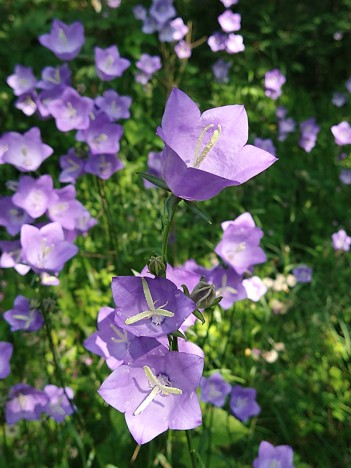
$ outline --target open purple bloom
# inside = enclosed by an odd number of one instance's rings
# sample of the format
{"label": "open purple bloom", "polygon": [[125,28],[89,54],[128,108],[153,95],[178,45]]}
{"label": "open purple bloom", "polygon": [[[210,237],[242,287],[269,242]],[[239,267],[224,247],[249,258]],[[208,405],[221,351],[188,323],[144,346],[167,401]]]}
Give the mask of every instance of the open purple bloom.
{"label": "open purple bloom", "polygon": [[301,136],[299,143],[299,146],[303,148],[306,152],[310,152],[314,147],[316,143],[317,137],[321,127],[317,125],[315,118],[310,118],[300,124]]}
{"label": "open purple bloom", "polygon": [[120,170],[124,167],[123,163],[121,162],[115,154],[98,154],[96,155],[90,154],[85,166],[85,172],[93,174],[104,180],[108,179],[115,173]]}
{"label": "open purple bloom", "polygon": [[145,7],[141,4],[136,4],[138,5],[134,6],[132,10],[135,18],[142,21],[146,19],[147,15],[147,11]]}
{"label": "open purple bloom", "polygon": [[[162,152],[149,152],[148,157],[148,173],[155,176],[160,178],[162,177],[161,173],[162,163]],[[154,184],[145,179],[143,179],[144,187],[148,189],[157,187]]]}
{"label": "open purple bloom", "polygon": [[175,47],[174,49],[179,59],[186,59],[190,58],[191,54],[191,47],[190,43],[183,40],[181,40]]}
{"label": "open purple bloom", "polygon": [[50,416],[55,419],[56,422],[61,422],[69,415],[73,414],[74,410],[69,400],[73,400],[73,391],[70,387],[60,388],[54,385],[47,385],[43,388],[45,393],[49,399],[47,403],[44,408],[44,412]]}
{"label": "open purple bloom", "polygon": [[33,220],[27,213],[26,211],[20,208],[13,204],[11,197],[0,197],[0,225],[5,227],[8,233],[13,236],[19,233],[22,225],[25,224],[30,224]]}
{"label": "open purple bloom", "polygon": [[35,127],[28,131],[23,135],[11,131],[6,139],[8,147],[7,151],[3,154],[3,162],[15,166],[18,170],[23,172],[34,171],[39,168],[42,162],[52,154],[53,150],[50,146],[43,144],[39,128]]}
{"label": "open purple bloom", "polygon": [[201,400],[208,403],[212,403],[214,405],[219,407],[223,407],[226,397],[230,392],[232,388],[230,384],[225,381],[220,373],[214,373],[208,378],[202,377],[200,382],[201,396]]}
{"label": "open purple bloom", "polygon": [[152,75],[162,67],[161,60],[159,56],[151,56],[148,54],[142,54],[140,58],[136,63],[137,68],[146,74],[150,76]]}
{"label": "open purple bloom", "polygon": [[333,94],[332,101],[332,102],[335,106],[340,107],[344,106],[345,105],[347,101],[347,97],[345,93],[340,92],[336,92]]}
{"label": "open purple bloom", "polygon": [[145,444],[168,429],[179,430],[191,429],[200,425],[202,420],[201,410],[196,394],[203,368],[203,358],[196,355],[180,352],[170,352],[165,349],[158,349],[133,362],[130,366],[123,365],[118,368],[104,381],[98,392],[104,400],[119,411],[125,413],[126,422],[131,433],[138,444]]}
{"label": "open purple bloom", "polygon": [[294,119],[292,118],[284,118],[278,121],[278,132],[279,132],[278,136],[278,140],[281,141],[285,141],[289,133],[291,133],[295,131],[296,123]]}
{"label": "open purple bloom", "polygon": [[11,343],[0,341],[0,379],[4,379],[5,378],[9,375],[11,371],[10,366],[10,361],[12,356],[13,350],[13,346]]}
{"label": "open purple bloom", "polygon": [[232,389],[230,400],[230,407],[233,414],[241,421],[245,422],[249,418],[255,416],[259,414],[261,410],[260,406],[256,403],[256,389],[243,387],[239,385],[235,385]]}
{"label": "open purple bloom", "polygon": [[271,139],[270,138],[264,139],[263,139],[256,137],[254,141],[254,146],[255,146],[264,150],[276,156],[276,149]]}
{"label": "open purple bloom", "polygon": [[101,112],[91,121],[89,126],[86,130],[79,132],[76,136],[77,140],[86,142],[89,146],[90,150],[93,155],[100,154],[116,154],[119,150],[120,147],[119,142],[123,133],[123,127],[118,124],[111,123],[109,119],[105,113]]}
{"label": "open purple bloom", "polygon": [[50,113],[55,119],[56,125],[59,130],[64,132],[75,129],[81,130],[88,128],[90,122],[89,117],[94,105],[93,100],[87,97],[82,97],[72,88],[66,87],[60,96],[56,99],[54,99],[47,104],[47,107]]}
{"label": "open purple bloom", "polygon": [[69,67],[66,63],[58,67],[46,67],[42,70],[41,79],[37,84],[38,88],[44,89],[45,90],[49,90],[54,89],[60,86],[66,87],[71,85],[71,72]]}
{"label": "open purple bloom", "polygon": [[130,116],[129,108],[131,107],[132,98],[128,96],[121,96],[111,88],[103,93],[103,95],[96,98],[95,101],[96,106],[106,114],[109,118],[112,121],[129,118]]}
{"label": "open purple bloom", "polygon": [[49,399],[45,392],[36,389],[26,384],[17,384],[10,389],[8,396],[8,400],[6,404],[5,415],[7,424],[14,424],[23,419],[28,420],[39,420]]}
{"label": "open purple bloom", "polygon": [[228,186],[240,185],[264,170],[277,160],[274,156],[251,145],[245,145],[248,137],[248,127],[247,116],[244,106],[236,105],[225,106],[208,110],[201,115],[199,108],[187,95],[178,89],[174,88],[167,102],[162,121],[162,127],[158,128],[157,133],[166,144],[163,154],[163,177],[167,185],[176,196],[189,200],[206,200],[211,198]]}
{"label": "open purple bloom", "polygon": [[56,198],[50,204],[48,208],[48,216],[52,222],[56,222],[55,221],[59,222],[64,229],[71,230],[75,229],[76,225],[76,220],[85,210],[83,206],[76,198],[76,191],[74,185],[67,185],[61,189],[55,190]]}
{"label": "open purple bloom", "polygon": [[27,67],[20,65],[15,65],[15,73],[7,78],[7,84],[13,89],[16,96],[20,96],[29,92],[33,91],[36,86],[37,81],[34,75],[31,67]]}
{"label": "open purple bloom", "polygon": [[342,145],[351,144],[351,127],[349,123],[345,121],[343,121],[337,125],[331,126],[331,130],[334,136],[336,144],[342,146]]}
{"label": "open purple bloom", "polygon": [[57,272],[61,271],[66,261],[67,261],[78,253],[78,248],[74,245],[64,240],[64,233],[62,227],[57,221],[46,225],[39,229],[30,225],[24,225],[21,230],[21,236],[22,254],[25,259],[27,264],[36,272]]}
{"label": "open purple bloom", "polygon": [[36,101],[38,114],[39,114],[41,118],[45,119],[51,116],[51,113],[48,107],[51,102],[55,101],[60,99],[64,90],[68,87],[61,85],[63,86],[57,86],[50,89],[44,90],[38,94]]}
{"label": "open purple bloom", "polygon": [[297,282],[300,283],[310,283],[312,279],[312,268],[311,268],[306,265],[299,265],[299,266],[293,269],[292,272],[295,277]]}
{"label": "open purple bloom", "polygon": [[255,302],[258,302],[263,295],[267,292],[267,288],[266,286],[261,279],[257,276],[253,276],[253,277],[246,279],[243,280],[243,285],[246,291],[247,297],[249,299]]}
{"label": "open purple bloom", "polygon": [[183,19],[179,17],[170,21],[170,25],[173,31],[172,34],[172,40],[177,41],[179,41],[183,39],[186,34],[187,34],[189,29],[188,28],[184,23]]}
{"label": "open purple bloom", "polygon": [[346,231],[342,229],[337,232],[332,234],[332,245],[335,250],[348,251],[350,250],[351,241],[351,237],[347,235]]}
{"label": "open purple bloom", "polygon": [[97,74],[101,80],[109,81],[117,77],[121,77],[123,73],[130,65],[130,61],[126,59],[120,57],[119,52],[117,46],[113,45],[105,49],[102,49],[98,47],[95,47],[95,60],[96,70]]}
{"label": "open purple bloom", "polygon": [[266,256],[264,252],[259,246],[260,241],[263,235],[263,232],[260,228],[241,222],[243,218],[240,217],[225,228],[222,239],[215,249],[215,252],[228,264],[233,267],[238,274],[242,274],[252,266],[266,261]]}
{"label": "open purple bloom", "polygon": [[73,148],[70,148],[67,155],[61,156],[59,161],[62,171],[59,177],[59,181],[63,183],[75,183],[78,177],[84,173],[85,162],[82,158],[78,158]]}
{"label": "open purple bloom", "polygon": [[115,323],[122,328],[137,336],[141,336],[158,337],[176,331],[190,314],[196,309],[195,303],[177,288],[177,286],[167,279],[163,278],[155,278],[127,277],[120,276],[112,279],[112,291],[116,307]]}
{"label": "open purple bloom", "polygon": [[230,8],[233,5],[237,4],[239,0],[220,0],[222,3],[226,8]]}
{"label": "open purple bloom", "polygon": [[165,23],[170,19],[176,15],[176,11],[173,5],[173,0],[153,0],[153,2],[149,12],[152,18],[153,18],[161,25]]}
{"label": "open purple bloom", "polygon": [[349,169],[342,169],[339,174],[339,179],[342,183],[346,185],[350,185],[351,183],[351,170]]}
{"label": "open purple bloom", "polygon": [[20,330],[27,331],[37,331],[42,328],[43,324],[43,318],[40,312],[36,309],[31,306],[29,299],[21,295],[18,295],[15,300],[13,305],[13,309],[9,310],[4,314],[4,318],[11,326],[11,330],[12,332]]}
{"label": "open purple bloom", "polygon": [[84,34],[84,29],[82,23],[78,22],[75,22],[69,25],[62,22],[60,20],[54,19],[50,33],[39,36],[39,41],[42,45],[50,50],[61,60],[72,60],[78,55],[85,41]]}
{"label": "open purple bloom", "polygon": [[49,206],[57,197],[54,191],[52,178],[48,175],[44,175],[35,180],[29,176],[22,176],[20,177],[17,191],[12,198],[13,203],[18,207],[22,208],[33,218],[37,218],[43,215]]}
{"label": "open purple bloom", "polygon": [[254,460],[253,464],[253,468],[267,468],[269,467],[294,468],[293,461],[293,451],[291,447],[287,445],[274,446],[268,442],[264,441],[260,442],[258,457]]}
{"label": "open purple bloom", "polygon": [[215,285],[216,289],[216,296],[222,296],[222,301],[221,299],[220,306],[224,309],[229,309],[234,303],[246,298],[246,291],[242,283],[242,276],[237,273],[232,267],[226,268],[219,265],[214,268],[208,272],[205,276],[205,280]]}
{"label": "open purple bloom", "polygon": [[24,264],[24,260],[22,256],[22,251],[21,246],[19,241],[0,241],[0,268],[14,268],[20,275],[24,275],[28,273],[30,269],[30,267]]}
{"label": "open purple bloom", "polygon": [[225,42],[225,49],[228,54],[233,54],[241,52],[245,50],[245,46],[243,42],[243,37],[240,35],[232,33],[230,33],[226,39]]}
{"label": "open purple bloom", "polygon": [[207,43],[211,49],[212,52],[217,52],[221,50],[224,50],[226,46],[226,42],[227,36],[224,34],[220,32],[216,32],[208,38]]}
{"label": "open purple bloom", "polygon": [[223,31],[228,33],[236,31],[239,31],[241,27],[241,15],[239,14],[233,13],[231,10],[227,9],[218,17],[218,21]]}
{"label": "open purple bloom", "polygon": [[219,83],[228,83],[229,81],[229,71],[232,64],[222,59],[218,59],[212,66],[212,70],[216,80]]}
{"label": "open purple bloom", "polygon": [[281,73],[279,69],[274,69],[265,73],[265,92],[266,96],[272,98],[270,99],[276,100],[281,94],[281,87],[285,84],[286,80],[285,76]]}
{"label": "open purple bloom", "polygon": [[31,92],[21,95],[15,102],[15,106],[16,108],[21,110],[25,115],[30,116],[34,114],[37,111],[38,107],[38,96],[36,92],[35,91],[31,91]]}

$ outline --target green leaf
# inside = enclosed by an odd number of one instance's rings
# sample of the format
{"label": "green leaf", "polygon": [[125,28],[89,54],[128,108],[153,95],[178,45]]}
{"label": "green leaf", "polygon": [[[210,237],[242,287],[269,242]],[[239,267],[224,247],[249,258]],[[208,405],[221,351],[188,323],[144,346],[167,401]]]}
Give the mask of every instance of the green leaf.
{"label": "green leaf", "polygon": [[202,325],[206,322],[206,321],[202,313],[197,309],[193,312],[193,315],[201,321]]}
{"label": "green leaf", "polygon": [[226,411],[220,408],[213,408],[214,415],[213,416],[212,436],[212,440],[215,445],[222,446],[227,446],[237,442],[249,434],[249,429],[233,416]]}
{"label": "green leaf", "polygon": [[157,177],[145,172],[138,172],[137,174],[160,188],[164,189],[165,190],[170,191],[170,190],[163,180]]}
{"label": "green leaf", "polygon": [[186,200],[184,200],[187,207],[194,213],[207,222],[207,223],[212,224],[212,221],[210,217],[204,210],[199,208],[198,206],[193,203]]}
{"label": "green leaf", "polygon": [[181,338],[185,340],[187,340],[187,338],[183,333],[178,330],[179,331],[176,331],[170,334],[174,337]]}

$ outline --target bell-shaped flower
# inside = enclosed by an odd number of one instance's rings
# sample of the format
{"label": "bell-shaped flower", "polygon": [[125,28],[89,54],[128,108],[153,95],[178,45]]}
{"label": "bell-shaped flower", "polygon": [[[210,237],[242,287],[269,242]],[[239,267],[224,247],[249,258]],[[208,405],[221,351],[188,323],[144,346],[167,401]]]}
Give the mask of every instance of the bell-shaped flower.
{"label": "bell-shaped flower", "polygon": [[34,226],[28,225],[24,225],[21,230],[21,236],[22,254],[27,264],[36,272],[57,272],[61,271],[66,261],[76,255],[78,251],[77,247],[71,243],[64,240],[64,233],[62,227],[57,221],[46,225],[39,229]]}
{"label": "bell-shaped flower", "polygon": [[131,433],[138,444],[145,444],[168,429],[179,430],[185,430],[194,428],[200,425],[202,420],[201,410],[196,394],[203,368],[203,358],[196,355],[180,352],[171,352],[162,347],[154,350],[129,365],[123,365],[118,368],[104,381],[98,392],[104,400],[119,411],[125,413],[126,422]]}
{"label": "bell-shaped flower", "polygon": [[37,170],[43,161],[53,153],[53,149],[42,142],[41,136],[39,128],[35,127],[28,131],[23,135],[13,132],[10,133],[6,141],[8,146],[7,150],[3,155],[3,162],[15,166],[19,171],[26,172]]}
{"label": "bell-shaped flower", "polygon": [[20,96],[26,93],[33,91],[36,86],[37,81],[34,75],[31,67],[27,67],[20,65],[15,65],[15,73],[7,78],[7,84],[13,89],[16,96]]}
{"label": "bell-shaped flower", "polygon": [[58,130],[65,132],[75,129],[82,130],[86,129],[89,125],[90,121],[89,117],[94,105],[93,100],[87,97],[80,96],[77,91],[67,86],[62,93],[56,98],[47,103],[47,108],[49,112],[55,119]]}
{"label": "bell-shaped flower", "polygon": [[90,154],[88,159],[85,165],[85,172],[93,174],[104,180],[108,179],[115,173],[120,170],[124,167],[123,163],[119,160],[115,154],[98,154],[94,155]]}
{"label": "bell-shaped flower", "polygon": [[36,389],[26,384],[17,384],[10,389],[8,396],[8,400],[6,404],[5,412],[6,424],[14,424],[23,419],[28,420],[39,420],[49,399],[45,392]]}
{"label": "bell-shaped flower", "polygon": [[14,268],[20,275],[24,275],[28,273],[30,269],[30,266],[24,264],[24,259],[23,259],[21,246],[19,241],[0,241],[0,268]]}
{"label": "bell-shaped flower", "polygon": [[66,63],[61,66],[57,67],[46,67],[42,70],[41,79],[36,86],[41,89],[48,90],[54,89],[60,86],[66,87],[71,85],[71,72],[69,67]]}
{"label": "bell-shaped flower", "polygon": [[220,373],[216,372],[209,377],[208,378],[202,377],[200,382],[201,396],[201,400],[205,402],[211,403],[216,406],[223,407],[226,397],[230,392],[232,388],[230,384],[225,381]]}
{"label": "bell-shaped flower", "polygon": [[79,53],[85,41],[83,24],[79,22],[75,22],[69,25],[66,24],[59,20],[54,19],[50,33],[39,36],[39,41],[42,45],[50,50],[61,60],[66,60],[68,61],[74,59]]}
{"label": "bell-shaped flower", "polygon": [[244,279],[242,283],[245,289],[247,294],[247,298],[255,302],[259,301],[261,297],[265,295],[267,291],[267,287],[263,282],[258,276],[252,276],[251,278],[245,279]]}
{"label": "bell-shaped flower", "polygon": [[10,366],[10,361],[12,356],[13,350],[13,346],[11,343],[0,341],[0,379],[4,379],[5,378],[9,375],[11,371]]}
{"label": "bell-shaped flower", "polygon": [[230,407],[233,414],[241,421],[245,422],[249,418],[257,415],[260,413],[261,409],[256,400],[256,389],[247,387],[243,387],[239,385],[235,385],[232,389],[230,400]]}
{"label": "bell-shaped flower", "polygon": [[335,125],[331,127],[331,131],[334,137],[336,145],[342,146],[347,144],[351,144],[351,128],[350,124],[346,121],[342,121],[337,125]]}
{"label": "bell-shaped flower", "polygon": [[178,330],[187,317],[196,309],[195,303],[182,292],[172,282],[165,278],[126,277],[120,276],[112,279],[112,291],[116,307],[115,323],[122,328],[137,336],[142,336],[157,337],[171,333]]}
{"label": "bell-shaped flower", "polygon": [[84,209],[83,205],[79,201],[75,199],[76,195],[76,191],[74,185],[68,185],[60,189],[55,190],[55,194],[57,195],[57,198],[53,200],[48,207],[48,216],[52,222],[56,222],[55,221],[59,222],[64,229],[71,230],[75,229],[76,225],[76,220],[82,213]]}
{"label": "bell-shaped flower", "polygon": [[12,332],[20,330],[27,331],[37,331],[42,328],[44,322],[41,314],[38,309],[33,306],[27,298],[19,294],[15,299],[12,309],[5,312],[4,314],[4,318],[11,326],[11,330]]}
{"label": "bell-shaped flower", "polygon": [[204,277],[215,286],[217,297],[221,296],[222,298],[219,304],[223,309],[229,309],[235,303],[247,297],[245,289],[242,283],[243,280],[241,275],[239,274],[231,267],[225,268],[222,266],[218,265],[208,272]]}
{"label": "bell-shaped flower", "polygon": [[274,446],[265,440],[260,443],[258,457],[254,460],[253,464],[253,468],[267,468],[269,467],[294,468],[293,461],[293,451],[291,447],[287,445]]}
{"label": "bell-shaped flower", "polygon": [[351,237],[347,235],[346,231],[342,229],[332,234],[332,245],[335,250],[345,251],[349,251],[350,250],[351,242]]}
{"label": "bell-shaped flower", "polygon": [[264,170],[277,160],[274,156],[262,150],[251,145],[246,145],[248,134],[248,128],[247,115],[243,105],[233,105],[210,109],[201,114],[196,104],[183,92],[175,88],[168,99],[162,121],[162,127],[158,127],[158,134],[166,144],[163,154],[163,177],[167,185],[176,196],[189,200],[205,200],[210,199],[226,187],[236,185],[240,185]]}
{"label": "bell-shaped flower", "polygon": [[12,199],[13,203],[18,207],[22,208],[33,218],[37,218],[43,215],[49,206],[57,197],[54,191],[52,178],[48,175],[44,175],[35,180],[29,176],[21,176],[19,180],[18,188]]}
{"label": "bell-shaped flower", "polygon": [[8,233],[13,236],[19,233],[22,225],[25,224],[30,224],[33,220],[27,213],[24,209],[17,207],[12,201],[12,197],[0,197],[0,225],[5,227]]}
{"label": "bell-shaped flower", "polygon": [[66,155],[61,156],[59,162],[62,172],[60,173],[59,180],[62,183],[75,183],[78,177],[84,173],[85,161],[77,156],[73,148],[71,148]]}
{"label": "bell-shaped flower", "polygon": [[101,110],[108,116],[111,121],[114,121],[122,119],[126,119],[130,117],[129,107],[131,106],[132,98],[128,96],[120,96],[117,92],[112,89],[108,89],[110,90],[105,91],[102,96],[95,97],[95,103],[97,107]]}
{"label": "bell-shaped flower", "polygon": [[94,50],[95,54],[95,62],[96,70],[97,74],[101,80],[108,81],[121,76],[124,72],[130,65],[130,61],[124,58],[120,57],[119,52],[117,46],[114,45],[104,49],[97,47],[96,46]]}
{"label": "bell-shaped flower", "polygon": [[285,84],[286,80],[285,76],[281,73],[279,69],[274,69],[265,73],[265,92],[266,96],[271,98],[271,99],[275,100],[282,94],[281,87]]}
{"label": "bell-shaped flower", "polygon": [[53,418],[57,422],[61,422],[68,416],[74,413],[74,407],[70,400],[72,400],[74,395],[73,391],[70,387],[60,388],[54,385],[47,385],[44,387],[44,391],[48,398],[49,399],[47,403],[44,408],[44,412]]}
{"label": "bell-shaped flower", "polygon": [[223,31],[228,33],[236,31],[239,31],[241,27],[241,15],[239,14],[233,13],[231,10],[227,9],[218,17],[218,21]]}
{"label": "bell-shaped flower", "polygon": [[153,0],[151,7],[149,11],[151,17],[155,19],[157,23],[161,25],[165,24],[168,20],[172,18],[176,15],[176,11],[173,5],[173,0]]}

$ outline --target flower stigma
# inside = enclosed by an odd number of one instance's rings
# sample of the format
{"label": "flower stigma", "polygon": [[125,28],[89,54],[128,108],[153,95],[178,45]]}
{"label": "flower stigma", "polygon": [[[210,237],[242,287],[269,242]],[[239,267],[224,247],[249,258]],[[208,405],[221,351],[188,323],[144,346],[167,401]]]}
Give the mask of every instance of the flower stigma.
{"label": "flower stigma", "polygon": [[193,167],[198,168],[202,162],[207,156],[217,142],[220,136],[221,132],[221,125],[219,124],[217,125],[217,129],[215,129],[209,141],[200,154],[199,154],[204,136],[208,130],[214,127],[214,124],[210,124],[204,128],[201,133],[198,139],[195,149],[194,158],[194,162]]}

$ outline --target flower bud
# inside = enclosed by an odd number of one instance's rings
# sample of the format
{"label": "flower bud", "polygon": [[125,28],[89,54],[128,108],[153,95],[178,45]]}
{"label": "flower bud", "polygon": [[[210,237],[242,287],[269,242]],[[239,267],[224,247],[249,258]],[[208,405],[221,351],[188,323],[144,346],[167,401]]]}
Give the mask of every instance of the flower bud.
{"label": "flower bud", "polygon": [[157,277],[165,277],[166,271],[166,266],[164,262],[163,261],[161,256],[156,256],[158,257],[151,256],[148,267],[150,273],[154,274]]}
{"label": "flower bud", "polygon": [[198,308],[202,308],[205,309],[211,307],[216,300],[216,295],[215,286],[204,281],[204,277],[202,277],[199,283],[196,285],[191,294],[190,297],[196,304]]}

